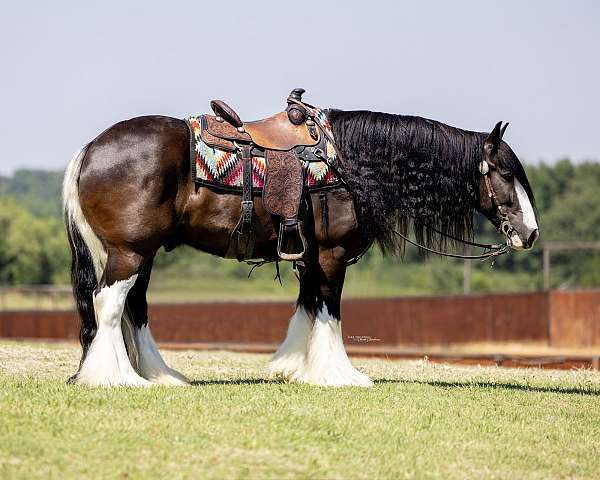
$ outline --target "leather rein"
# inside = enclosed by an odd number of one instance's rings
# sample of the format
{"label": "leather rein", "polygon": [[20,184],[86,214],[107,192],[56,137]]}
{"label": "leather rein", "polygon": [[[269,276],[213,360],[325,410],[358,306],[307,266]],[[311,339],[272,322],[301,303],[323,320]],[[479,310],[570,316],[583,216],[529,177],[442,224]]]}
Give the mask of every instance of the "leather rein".
{"label": "leather rein", "polygon": [[493,207],[497,211],[500,221],[500,225],[497,230],[508,238],[505,244],[484,244],[461,239],[442,232],[432,227],[425,227],[442,236],[465,245],[481,248],[485,250],[482,254],[472,255],[464,255],[445,252],[433,249],[412,240],[396,230],[391,230],[394,234],[400,237],[407,242],[419,248],[428,252],[447,257],[463,259],[479,259],[483,260],[490,259],[494,261],[496,257],[510,252],[511,247],[510,238],[510,234],[514,229],[503,206],[498,203],[497,196],[489,176],[489,166],[486,160],[482,160],[479,165],[479,171],[484,178],[487,194]]}

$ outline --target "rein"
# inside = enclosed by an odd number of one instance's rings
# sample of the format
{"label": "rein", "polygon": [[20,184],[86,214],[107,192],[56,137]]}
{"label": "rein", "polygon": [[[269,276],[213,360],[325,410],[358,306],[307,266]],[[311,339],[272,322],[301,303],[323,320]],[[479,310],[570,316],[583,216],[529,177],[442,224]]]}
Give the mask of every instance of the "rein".
{"label": "rein", "polygon": [[461,243],[468,246],[472,246],[485,249],[484,253],[476,255],[467,255],[455,254],[436,250],[420,244],[412,240],[396,230],[392,230],[393,233],[401,238],[405,241],[419,248],[428,252],[447,257],[472,260],[477,259],[485,260],[491,258],[493,262],[496,257],[510,252],[510,244],[509,235],[514,229],[502,205],[498,204],[497,197],[489,176],[489,164],[483,159],[479,165],[479,171],[484,178],[487,194],[500,219],[500,227],[497,229],[507,237],[507,242],[503,244],[484,244],[461,239],[442,232],[432,227],[425,226],[429,229],[442,236]]}
{"label": "rein", "polygon": [[509,252],[510,248],[508,244],[481,244],[457,238],[441,233],[434,229],[437,232],[441,235],[469,246],[474,246],[488,250],[483,253],[476,255],[464,255],[445,252],[433,249],[420,244],[412,240],[396,230],[392,230],[393,233],[409,243],[423,250],[442,256],[454,258],[475,260],[473,259],[480,259],[484,260],[489,258],[496,259],[494,258]]}

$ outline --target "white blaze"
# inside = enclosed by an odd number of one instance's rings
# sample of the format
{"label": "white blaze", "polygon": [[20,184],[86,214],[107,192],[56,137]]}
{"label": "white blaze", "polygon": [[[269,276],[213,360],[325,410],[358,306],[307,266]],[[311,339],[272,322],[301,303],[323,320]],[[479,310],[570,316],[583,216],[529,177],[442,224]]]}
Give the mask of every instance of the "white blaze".
{"label": "white blaze", "polygon": [[528,196],[520,182],[515,178],[515,187],[520,207],[522,211],[523,217],[523,222],[525,226],[532,230],[538,229],[534,211]]}

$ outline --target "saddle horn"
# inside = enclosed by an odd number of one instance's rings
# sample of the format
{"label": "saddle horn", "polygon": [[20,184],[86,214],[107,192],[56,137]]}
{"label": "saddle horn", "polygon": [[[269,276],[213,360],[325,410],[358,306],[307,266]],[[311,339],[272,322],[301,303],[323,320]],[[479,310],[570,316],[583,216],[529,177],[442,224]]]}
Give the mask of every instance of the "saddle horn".
{"label": "saddle horn", "polygon": [[301,88],[295,88],[290,93],[287,100],[288,106],[286,109],[290,122],[295,125],[299,125],[305,122],[308,116],[306,109],[301,105],[302,101],[302,96],[305,92],[305,89]]}
{"label": "saddle horn", "polygon": [[300,102],[302,101],[302,96],[306,91],[305,89],[301,88],[296,88],[291,91],[291,92],[288,97],[288,103],[290,103],[290,100],[294,100]]}

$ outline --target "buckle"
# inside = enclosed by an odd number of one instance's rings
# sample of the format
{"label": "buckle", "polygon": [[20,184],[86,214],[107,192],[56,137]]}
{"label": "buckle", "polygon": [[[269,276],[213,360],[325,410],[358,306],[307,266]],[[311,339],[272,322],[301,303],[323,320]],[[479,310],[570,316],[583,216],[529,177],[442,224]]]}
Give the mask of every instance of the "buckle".
{"label": "buckle", "polygon": [[248,220],[252,216],[253,210],[253,201],[251,200],[249,201],[243,201],[241,202],[242,208],[242,215],[244,220]]}

